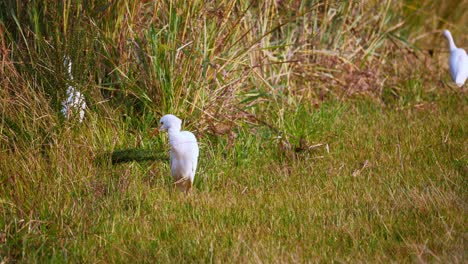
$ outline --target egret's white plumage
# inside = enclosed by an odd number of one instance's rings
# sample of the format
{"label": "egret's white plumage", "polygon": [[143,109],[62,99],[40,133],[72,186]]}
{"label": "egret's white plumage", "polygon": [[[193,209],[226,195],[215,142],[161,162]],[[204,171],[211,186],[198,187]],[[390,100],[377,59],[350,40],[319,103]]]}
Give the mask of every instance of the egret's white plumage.
{"label": "egret's white plumage", "polygon": [[454,82],[459,86],[463,86],[466,81],[468,77],[468,56],[465,50],[461,48],[457,48],[455,44],[451,34],[449,30],[443,30],[443,34],[447,39],[449,43],[450,53],[449,66],[451,75]]}
{"label": "egret's white plumage", "polygon": [[[75,88],[69,83],[67,88],[66,95],[67,99],[62,102],[62,114],[68,119],[77,114],[79,118],[79,122],[83,122],[86,106],[85,99],[83,95],[79,90]],[[64,62],[65,66],[68,68],[69,82],[73,81],[72,70],[72,65],[71,61],[69,57],[65,57]]]}
{"label": "egret's white plumage", "polygon": [[62,102],[62,112],[64,116],[68,119],[77,114],[79,118],[79,122],[83,122],[86,107],[86,103],[83,95],[76,89],[72,86],[70,84],[66,92],[67,99],[66,100]]}
{"label": "egret's white plumage", "polygon": [[180,191],[188,192],[191,188],[194,180],[197,164],[199,154],[199,150],[196,138],[190,131],[181,131],[182,120],[173,115],[169,114],[163,116],[160,120],[160,125],[159,130],[168,132],[170,147],[171,145],[170,158],[171,172],[176,184]]}

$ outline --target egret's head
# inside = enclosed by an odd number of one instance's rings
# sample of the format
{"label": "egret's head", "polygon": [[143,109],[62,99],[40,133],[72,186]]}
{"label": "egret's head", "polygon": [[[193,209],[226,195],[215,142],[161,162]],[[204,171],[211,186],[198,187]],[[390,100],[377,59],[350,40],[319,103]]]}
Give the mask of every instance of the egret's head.
{"label": "egret's head", "polygon": [[449,30],[443,30],[443,35],[448,39],[452,38],[451,37],[451,34]]}
{"label": "egret's head", "polygon": [[164,115],[160,120],[160,124],[159,129],[161,131],[166,131],[170,129],[174,129],[178,131],[180,131],[181,130],[182,120],[175,116],[171,114],[166,114],[168,115]]}

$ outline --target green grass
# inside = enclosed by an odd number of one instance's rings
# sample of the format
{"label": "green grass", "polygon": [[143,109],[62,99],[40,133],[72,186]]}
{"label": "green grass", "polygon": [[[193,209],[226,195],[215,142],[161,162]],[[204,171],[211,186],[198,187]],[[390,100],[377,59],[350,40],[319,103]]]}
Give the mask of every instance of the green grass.
{"label": "green grass", "polygon": [[[2,229],[8,240],[1,246],[2,254],[9,259],[110,262],[145,261],[260,261],[349,260],[408,261],[412,260],[460,262],[464,259],[464,242],[466,183],[466,115],[467,96],[458,94],[444,94],[422,108],[407,107],[400,110],[383,108],[372,103],[331,103],[320,108],[285,118],[285,125],[306,135],[311,143],[328,143],[329,153],[324,147],[298,152],[282,149],[276,139],[258,129],[254,134],[238,130],[239,139],[229,150],[204,138],[200,142],[202,153],[194,191],[188,196],[179,193],[173,188],[167,161],[122,164],[96,163],[93,156],[104,151],[108,142],[90,142],[101,133],[85,125],[78,130],[57,135],[58,139],[31,164],[30,157],[20,153],[2,152],[2,163],[4,181],[2,191]],[[115,137],[120,141],[118,134],[125,132],[118,127]],[[126,140],[135,139],[136,135],[128,135]]]}
{"label": "green grass", "polygon": [[[111,4],[97,0],[84,3],[39,1],[23,5],[8,0],[0,3],[0,103],[0,262],[219,262],[466,262],[466,199],[468,104],[466,88],[454,88],[448,76],[446,41],[439,36],[441,28],[451,28],[459,46],[467,46],[462,30],[467,18],[459,10],[452,16],[446,11],[460,9],[458,1],[400,1],[244,1],[151,1],[123,0]],[[168,161],[169,151],[167,135],[149,136],[161,115],[170,112],[184,119],[183,128],[195,132],[200,144],[199,166],[191,194],[181,194],[174,188]],[[60,108],[68,81],[84,94],[89,107],[83,124],[61,117]],[[65,54],[72,58],[74,81],[69,81],[62,62]]]}

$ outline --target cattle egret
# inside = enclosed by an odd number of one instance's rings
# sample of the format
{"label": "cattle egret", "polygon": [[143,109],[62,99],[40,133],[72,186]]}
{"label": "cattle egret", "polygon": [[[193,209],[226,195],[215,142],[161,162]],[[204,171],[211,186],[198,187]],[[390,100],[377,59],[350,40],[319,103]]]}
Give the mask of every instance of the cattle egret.
{"label": "cattle egret", "polygon": [[68,87],[66,93],[67,99],[62,102],[62,112],[64,116],[68,119],[77,114],[79,115],[79,122],[83,122],[86,106],[85,98],[82,93],[71,85],[70,83],[73,79],[71,68],[72,66],[71,60],[67,57],[65,57],[64,62],[65,66],[68,67],[69,82]]}
{"label": "cattle egret", "polygon": [[448,30],[443,30],[443,34],[447,39],[449,43],[450,52],[449,65],[451,75],[453,80],[459,87],[463,86],[465,82],[468,77],[468,56],[465,50],[461,48],[457,48],[455,44],[451,34]]}
{"label": "cattle egret", "polygon": [[175,116],[170,114],[163,116],[160,120],[160,127],[155,131],[167,131],[171,148],[170,153],[170,160],[171,172],[175,182],[175,184],[181,192],[188,192],[192,186],[197,166],[197,162],[199,154],[199,150],[196,138],[190,131],[181,131],[182,120]]}

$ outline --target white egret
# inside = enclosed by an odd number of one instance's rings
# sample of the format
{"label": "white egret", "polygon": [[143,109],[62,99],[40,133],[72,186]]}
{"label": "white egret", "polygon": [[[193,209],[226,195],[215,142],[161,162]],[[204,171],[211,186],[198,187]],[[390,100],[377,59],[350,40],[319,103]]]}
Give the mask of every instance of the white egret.
{"label": "white egret", "polygon": [[447,39],[449,43],[450,53],[449,66],[451,75],[453,80],[459,87],[463,86],[465,82],[468,77],[468,56],[465,50],[461,48],[457,48],[455,44],[451,34],[449,30],[443,30],[443,34]]}
{"label": "white egret", "polygon": [[188,192],[191,188],[194,180],[199,154],[199,150],[196,138],[190,131],[181,131],[182,120],[175,116],[170,114],[166,114],[160,120],[160,126],[155,132],[159,130],[168,132],[170,147],[171,145],[170,156],[171,173],[175,181],[175,184],[181,192]]}
{"label": "white egret", "polygon": [[83,94],[69,83],[73,80],[72,71],[72,63],[69,57],[66,56],[64,59],[64,65],[68,68],[68,72],[69,78],[68,87],[66,93],[67,99],[62,102],[62,114],[68,119],[77,114],[79,115],[79,122],[83,122],[86,107],[86,103]]}

